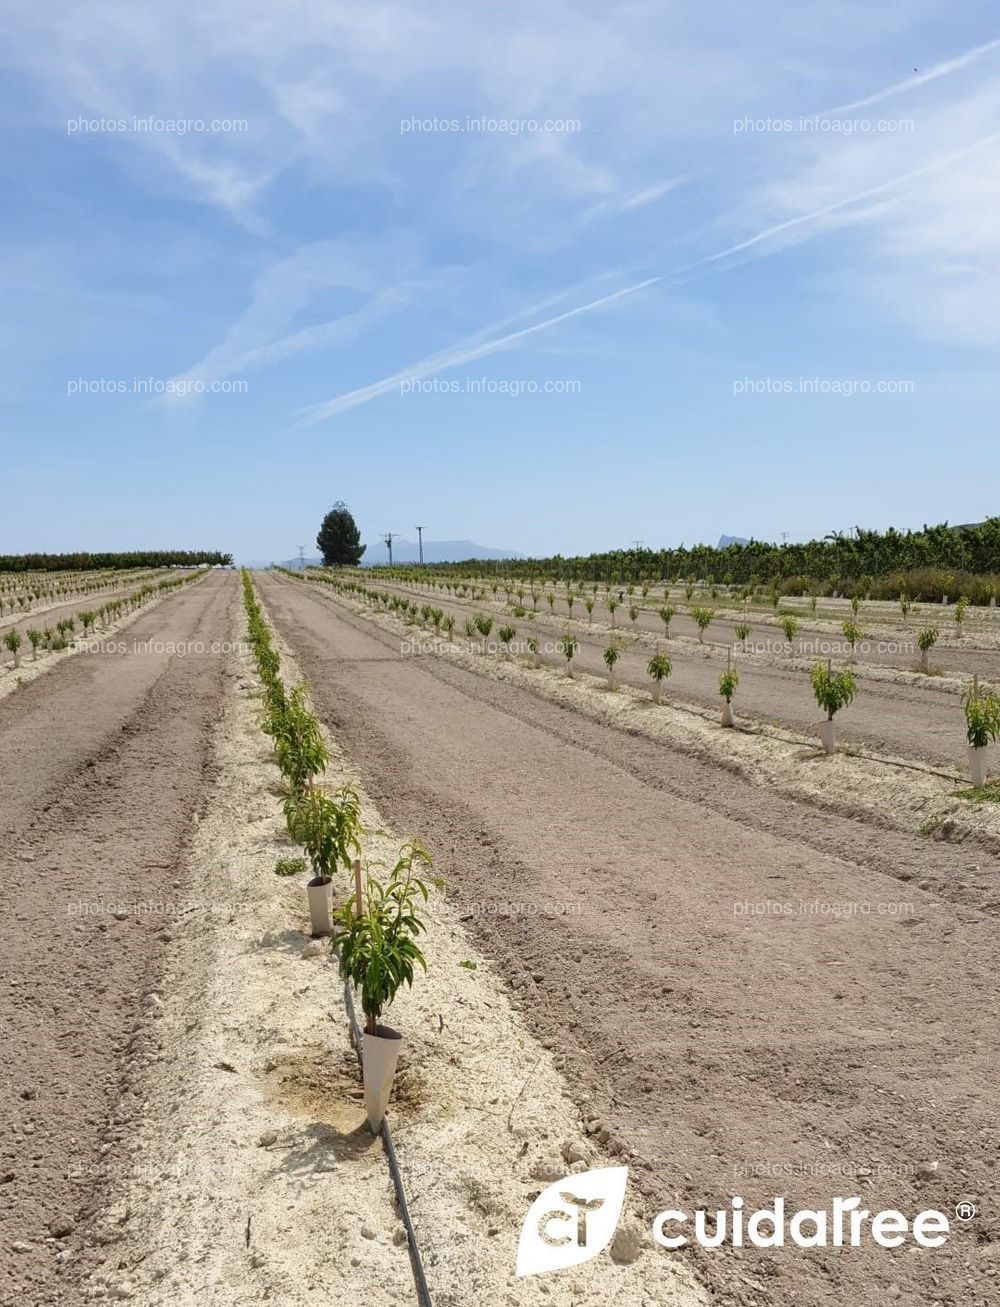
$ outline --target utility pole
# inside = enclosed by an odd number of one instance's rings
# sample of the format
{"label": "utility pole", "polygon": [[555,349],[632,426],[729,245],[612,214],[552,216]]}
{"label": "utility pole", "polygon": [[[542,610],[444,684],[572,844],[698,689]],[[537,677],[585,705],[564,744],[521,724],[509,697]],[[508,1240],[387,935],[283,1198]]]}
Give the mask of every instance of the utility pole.
{"label": "utility pole", "polygon": [[392,567],[392,540],[398,537],[398,533],[387,532],[383,539],[388,548],[389,560],[389,566]]}
{"label": "utility pole", "polygon": [[422,533],[423,527],[419,525],[414,528],[418,531],[418,536],[419,564],[423,565],[424,560],[423,556],[422,541]]}
{"label": "utility pole", "polygon": [[638,550],[642,549],[644,546],[644,542],[641,540],[633,540],[632,545],[633,549]]}
{"label": "utility pole", "polygon": [[305,545],[299,545],[298,548],[299,551],[300,569],[304,571],[305,569],[304,553]]}

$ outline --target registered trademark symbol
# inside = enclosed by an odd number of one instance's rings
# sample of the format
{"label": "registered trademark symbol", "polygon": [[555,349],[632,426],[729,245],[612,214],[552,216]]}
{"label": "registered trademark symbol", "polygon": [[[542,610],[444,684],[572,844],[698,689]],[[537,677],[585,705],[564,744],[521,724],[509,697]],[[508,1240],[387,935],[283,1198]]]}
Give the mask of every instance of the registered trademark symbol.
{"label": "registered trademark symbol", "polygon": [[958,1219],[962,1221],[970,1221],[975,1217],[977,1209],[974,1204],[968,1201],[960,1201],[955,1208],[955,1214]]}

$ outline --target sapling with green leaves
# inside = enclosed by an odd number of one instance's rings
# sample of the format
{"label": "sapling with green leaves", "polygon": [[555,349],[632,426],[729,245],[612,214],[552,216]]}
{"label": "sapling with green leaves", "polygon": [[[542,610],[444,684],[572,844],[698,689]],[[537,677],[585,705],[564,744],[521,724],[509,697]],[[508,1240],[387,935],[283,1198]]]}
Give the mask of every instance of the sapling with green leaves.
{"label": "sapling with green leaves", "polygon": [[558,646],[566,661],[566,675],[571,678],[573,677],[573,669],[572,671],[573,660],[579,648],[579,643],[572,634],[566,632],[559,642]]}
{"label": "sapling with green leaves", "polygon": [[639,608],[635,604],[631,604],[628,610],[630,619],[634,625],[639,615]]}
{"label": "sapling with green leaves", "polygon": [[791,655],[794,651],[794,639],[796,634],[800,628],[800,622],[794,615],[786,613],[787,614],[780,615],[779,622],[784,635],[785,641],[789,646],[789,654]]}
{"label": "sapling with green leaves", "polygon": [[662,681],[670,676],[672,672],[672,662],[668,655],[658,650],[651,658],[647,666],[647,673],[653,679],[652,699],[654,703],[659,704],[660,698]]}
{"label": "sapling with green leaves", "polygon": [[588,615],[588,625],[592,624],[592,615],[595,604],[594,598],[590,595],[584,597],[584,606]]}
{"label": "sapling with green leaves", "polygon": [[899,597],[899,605],[904,627],[907,625],[909,615],[912,605],[910,599],[904,591]]}
{"label": "sapling with green leaves", "polygon": [[967,596],[961,595],[956,602],[954,610],[954,619],[958,638],[961,638],[963,634],[965,615],[970,602]]}
{"label": "sapling with green leaves", "polygon": [[697,626],[699,634],[699,642],[703,642],[705,633],[713,618],[714,612],[711,608],[696,606],[689,609],[690,616]]}
{"label": "sapling with green leaves", "polygon": [[32,647],[32,661],[37,660],[38,649],[44,640],[43,633],[35,628],[29,628],[26,632],[27,637]]}
{"label": "sapling with green leaves", "polygon": [[832,753],[835,747],[834,724],[835,714],[852,701],[857,693],[857,684],[852,670],[847,666],[834,673],[830,662],[817,662],[811,670],[811,681],[814,694],[819,707],[827,713],[826,729],[821,731],[825,752]]}
{"label": "sapling with green leaves", "polygon": [[537,668],[540,666],[539,643],[538,638],[532,635],[528,637],[525,643],[526,647],[532,658],[533,667]]}
{"label": "sapling with green leaves", "polygon": [[503,648],[505,655],[511,657],[511,651],[510,647],[512,642],[516,636],[516,628],[510,625],[505,625],[498,629],[498,638]]}
{"label": "sapling with green leaves", "polygon": [[978,789],[986,784],[985,752],[989,744],[996,742],[1000,734],[1000,695],[995,691],[980,692],[978,678],[974,676],[972,684],[963,695],[963,704],[966,720],[970,767],[973,788]]}
{"label": "sapling with green leaves", "polygon": [[669,630],[671,621],[677,611],[677,606],[673,604],[665,604],[659,608],[658,613],[664,625],[664,636],[669,638]]}
{"label": "sapling with green leaves", "polygon": [[325,770],[329,757],[318,719],[305,706],[307,687],[302,683],[295,687],[279,711],[269,713],[263,725],[265,732],[272,735],[276,759],[292,793],[313,788],[315,777]]}
{"label": "sapling with green leaves", "polygon": [[981,692],[976,684],[964,691],[962,700],[966,718],[968,743],[974,749],[985,749],[1000,737],[1000,695],[993,691]]}
{"label": "sapling with green leaves", "polygon": [[614,596],[609,594],[606,600],[606,606],[610,614],[610,624],[613,629],[615,626],[615,612],[619,605],[620,601]]}
{"label": "sapling with green leaves", "polygon": [[16,670],[19,666],[20,660],[20,650],[22,643],[22,638],[16,629],[11,629],[3,636],[3,644],[13,655],[13,665]]}
{"label": "sapling with green leaves", "polygon": [[616,689],[616,684],[615,667],[621,656],[622,652],[621,646],[617,642],[613,641],[604,649],[602,657],[608,669],[608,687],[611,691]]}
{"label": "sapling with green leaves", "polygon": [[925,673],[929,672],[929,666],[928,659],[930,651],[939,638],[939,629],[935,626],[926,626],[917,635],[917,645],[921,652],[920,670]]}
{"label": "sapling with green leaves", "polygon": [[731,704],[733,696],[740,682],[740,673],[730,665],[720,674],[719,685],[719,691],[724,703],[722,722],[723,726],[729,727],[733,725],[733,718]]}
{"label": "sapling with green leaves", "polygon": [[357,788],[348,781],[331,795],[320,786],[288,794],[284,802],[287,829],[291,838],[302,846],[310,862],[315,884],[327,884],[339,868],[350,869],[353,858],[361,853],[360,838],[365,833],[360,820],[360,799]]}
{"label": "sapling with green leaves", "polygon": [[566,599],[566,603],[569,615],[571,618],[574,604],[576,600],[576,596],[571,591],[567,590]]}
{"label": "sapling with green leaves", "polygon": [[850,618],[846,618],[842,623],[842,632],[850,647],[850,656],[853,661],[856,653],[857,646],[863,639],[865,634],[861,627]]}
{"label": "sapling with green leaves", "polygon": [[484,644],[491,632],[493,627],[493,619],[483,614],[478,614],[475,619],[475,628],[483,638]]}
{"label": "sapling with green leaves", "polygon": [[751,634],[752,628],[747,622],[740,622],[735,627],[735,634],[738,641],[745,646]]}
{"label": "sapling with green leaves", "polygon": [[367,873],[359,904],[357,890],[336,913],[331,948],[338,957],[340,976],[359,990],[367,1035],[377,1036],[382,1016],[402,985],[412,986],[416,965],[426,970],[426,960],[417,940],[426,930],[419,907],[428,900],[431,887],[440,888],[443,882],[433,875],[433,861],[424,847],[415,839],[402,847],[395,865],[384,882]]}

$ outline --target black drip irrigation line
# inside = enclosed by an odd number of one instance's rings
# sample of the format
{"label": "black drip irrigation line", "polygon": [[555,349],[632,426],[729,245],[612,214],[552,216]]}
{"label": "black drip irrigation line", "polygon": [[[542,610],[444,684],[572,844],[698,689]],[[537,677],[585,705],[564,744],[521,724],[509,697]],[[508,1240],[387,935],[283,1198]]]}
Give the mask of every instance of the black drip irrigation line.
{"label": "black drip irrigation line", "polygon": [[[434,1307],[418,1245],[416,1235],[406,1197],[397,1155],[395,1151],[387,1118],[383,1116],[380,1132],[384,1144],[390,1173],[393,1183],[402,1221],[407,1234],[408,1248],[418,1299],[422,1307]],[[348,1015],[353,1043],[360,1067],[362,1064],[362,1034],[359,1027],[350,985],[344,984],[344,1000]]]}

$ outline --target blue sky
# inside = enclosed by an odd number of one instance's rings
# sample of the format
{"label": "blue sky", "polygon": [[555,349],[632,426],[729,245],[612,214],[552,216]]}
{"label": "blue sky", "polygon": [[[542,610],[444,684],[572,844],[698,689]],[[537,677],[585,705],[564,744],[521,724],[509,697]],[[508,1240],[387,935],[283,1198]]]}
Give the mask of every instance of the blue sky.
{"label": "blue sky", "polygon": [[349,501],[368,540],[389,529],[542,553],[713,540],[722,532],[795,540],[851,526],[974,520],[997,511],[997,349],[1000,333],[1000,41],[994,6],[941,0],[728,3],[482,2],[205,0],[196,6],[54,0],[6,11],[3,49],[2,355],[4,504],[0,550],[221,546],[248,560],[292,556],[336,498]]}

